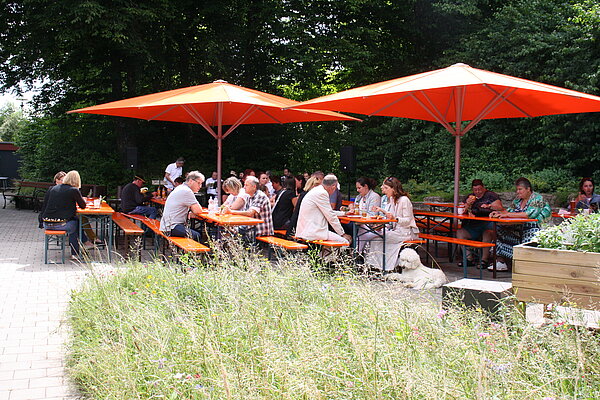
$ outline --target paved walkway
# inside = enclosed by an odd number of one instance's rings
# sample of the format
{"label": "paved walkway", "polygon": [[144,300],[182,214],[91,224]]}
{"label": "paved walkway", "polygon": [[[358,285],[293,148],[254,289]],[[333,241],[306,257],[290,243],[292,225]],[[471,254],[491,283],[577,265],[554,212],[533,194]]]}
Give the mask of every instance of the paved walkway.
{"label": "paved walkway", "polygon": [[64,345],[66,337],[65,311],[70,297],[70,291],[78,287],[87,273],[87,267],[71,263],[67,260],[67,265],[43,264],[43,231],[37,228],[37,215],[29,210],[16,210],[9,205],[6,209],[0,209],[0,400],[35,399],[74,399],[79,397],[67,380],[65,370],[65,352]]}

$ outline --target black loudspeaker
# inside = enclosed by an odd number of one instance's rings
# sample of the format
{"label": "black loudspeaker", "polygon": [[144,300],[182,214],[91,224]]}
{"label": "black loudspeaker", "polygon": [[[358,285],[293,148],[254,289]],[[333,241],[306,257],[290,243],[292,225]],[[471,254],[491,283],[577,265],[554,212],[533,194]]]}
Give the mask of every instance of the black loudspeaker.
{"label": "black loudspeaker", "polygon": [[354,146],[343,146],[340,150],[340,162],[342,171],[349,173],[354,173],[356,168],[356,157],[355,150]]}
{"label": "black loudspeaker", "polygon": [[136,147],[126,147],[126,156],[125,158],[126,168],[130,169],[135,170],[138,168],[138,148]]}

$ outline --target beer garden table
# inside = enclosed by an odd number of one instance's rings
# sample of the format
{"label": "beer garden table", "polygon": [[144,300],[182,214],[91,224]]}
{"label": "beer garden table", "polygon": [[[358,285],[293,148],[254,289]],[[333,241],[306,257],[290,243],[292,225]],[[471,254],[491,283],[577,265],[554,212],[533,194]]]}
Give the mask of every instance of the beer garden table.
{"label": "beer garden table", "polygon": [[96,233],[99,231],[101,240],[106,240],[106,234],[108,234],[107,246],[108,250],[108,259],[110,263],[112,259],[113,232],[112,216],[115,212],[113,208],[109,206],[106,202],[101,202],[99,207],[93,207],[93,204],[89,204],[89,198],[86,202],[86,209],[77,208],[77,214],[79,218],[79,238],[82,239],[83,223],[83,218],[84,216],[90,219],[94,219],[96,223]]}
{"label": "beer garden table", "polygon": [[[521,225],[528,222],[536,222],[538,219],[522,218],[509,218],[487,217],[480,217],[470,216],[467,214],[456,214],[449,212],[440,212],[415,210],[414,212],[415,220],[424,224],[426,233],[430,233],[435,227],[444,223],[449,222],[450,230],[450,235],[454,236],[453,225],[453,220],[467,220],[488,222],[492,222],[494,227],[494,231],[497,232],[497,225]],[[493,260],[494,266],[496,261],[496,253],[494,250],[494,256]],[[493,272],[493,278],[496,279],[496,270],[494,267]]]}
{"label": "beer garden table", "polygon": [[[383,271],[385,271],[386,261],[386,244],[385,240],[386,232],[386,224],[390,222],[396,222],[396,219],[385,219],[368,216],[364,217],[360,215],[345,215],[338,217],[341,222],[347,224],[352,223],[353,230],[352,239],[352,247],[356,249],[361,236],[369,232],[376,234],[380,238],[382,239],[383,243],[382,261]],[[365,232],[361,234],[358,233],[359,227],[360,226],[364,228]]]}

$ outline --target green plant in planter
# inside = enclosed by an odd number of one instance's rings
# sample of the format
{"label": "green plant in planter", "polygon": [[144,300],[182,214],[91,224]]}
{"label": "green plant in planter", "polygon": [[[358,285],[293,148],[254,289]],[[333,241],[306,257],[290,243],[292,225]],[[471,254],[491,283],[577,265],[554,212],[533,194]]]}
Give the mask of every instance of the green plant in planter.
{"label": "green plant in planter", "polygon": [[571,219],[565,220],[562,224],[544,229],[538,232],[534,240],[538,243],[538,247],[544,248],[561,249],[590,252],[600,252],[600,214],[596,213],[588,215],[581,214]]}

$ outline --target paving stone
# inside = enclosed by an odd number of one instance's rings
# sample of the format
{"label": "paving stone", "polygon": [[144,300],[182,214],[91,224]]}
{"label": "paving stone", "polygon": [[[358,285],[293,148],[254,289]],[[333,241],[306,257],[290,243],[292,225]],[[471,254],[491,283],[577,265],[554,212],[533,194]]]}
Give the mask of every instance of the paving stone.
{"label": "paving stone", "polygon": [[68,385],[64,366],[66,333],[65,314],[72,290],[78,288],[87,276],[89,267],[71,263],[65,265],[43,264],[43,231],[37,228],[37,214],[29,210],[16,210],[9,205],[4,209],[0,209],[0,400],[67,398],[79,398],[77,391]]}

